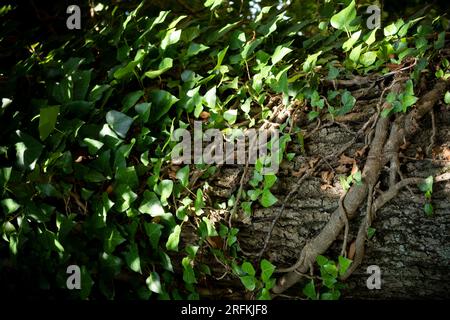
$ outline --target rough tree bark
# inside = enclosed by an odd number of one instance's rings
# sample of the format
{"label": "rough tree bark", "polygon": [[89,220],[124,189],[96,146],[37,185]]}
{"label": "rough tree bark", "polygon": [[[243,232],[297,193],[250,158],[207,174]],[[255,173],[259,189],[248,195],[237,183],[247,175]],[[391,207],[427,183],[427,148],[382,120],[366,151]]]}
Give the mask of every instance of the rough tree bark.
{"label": "rough tree bark", "polygon": [[[379,210],[372,225],[376,230],[375,236],[366,243],[366,251],[361,264],[346,281],[348,289],[343,292],[343,298],[394,299],[433,298],[450,298],[450,181],[433,185],[433,198],[434,214],[431,218],[425,215],[423,207],[425,201],[423,193],[414,185],[400,191],[398,195]],[[285,204],[284,212],[276,223],[264,257],[280,268],[290,267],[297,261],[300,253],[305,244],[319,234],[337,208],[343,191],[338,178],[340,168],[333,164],[324,162],[315,173],[304,181],[298,190]],[[299,178],[295,176],[311,160],[311,156],[326,157],[353,139],[354,135],[345,125],[335,123],[317,130],[305,141],[306,157],[298,156],[292,163],[283,163],[278,176],[278,181],[272,190],[279,200],[275,206],[268,208],[255,206],[251,219],[241,216],[232,223],[240,228],[239,241],[243,251],[250,254],[249,260],[254,259],[263,246],[266,235],[287,193],[293,189]],[[404,178],[434,176],[450,169],[450,109],[439,103],[434,106],[436,135],[432,154],[425,154],[433,132],[430,115],[421,119],[419,131],[401,147],[400,160],[400,170]],[[238,189],[243,167],[222,167],[220,175],[212,183],[212,197],[226,199]],[[243,288],[239,281],[228,275],[215,284],[224,298],[242,297]],[[369,290],[366,285],[366,270],[368,265],[379,265],[382,273],[382,286],[380,290]],[[374,103],[365,100],[358,103],[356,111],[364,110],[364,116],[350,123],[354,128],[362,125],[375,111]],[[343,154],[354,159],[361,170],[366,159],[354,155],[364,147],[364,139],[360,139]],[[379,181],[374,190],[377,194],[388,189],[390,184],[389,162],[381,171]],[[350,225],[348,244],[354,240],[358,231],[359,222],[365,215],[366,205],[356,211],[356,217]],[[336,260],[341,250],[343,237],[342,231],[338,238],[324,254]],[[283,293],[292,296],[299,296],[303,285],[301,281]],[[328,183],[323,180],[332,171],[334,176]],[[213,271],[219,276],[222,270],[219,264]],[[185,237],[190,233],[186,230]]]}

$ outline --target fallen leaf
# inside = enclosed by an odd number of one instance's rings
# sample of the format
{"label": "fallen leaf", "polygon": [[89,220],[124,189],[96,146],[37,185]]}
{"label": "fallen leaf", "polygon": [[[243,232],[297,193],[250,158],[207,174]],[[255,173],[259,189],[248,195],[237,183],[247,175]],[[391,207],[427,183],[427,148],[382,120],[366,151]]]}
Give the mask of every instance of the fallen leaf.
{"label": "fallen leaf", "polygon": [[350,170],[347,166],[342,164],[343,165],[338,166],[335,171],[336,171],[336,173],[342,174],[346,173]]}
{"label": "fallen leaf", "polygon": [[353,164],[351,172],[352,175],[356,173],[356,171],[357,173],[359,169],[356,163],[356,160]]}
{"label": "fallen leaf", "polygon": [[355,159],[349,157],[343,154],[342,154],[339,160],[339,163],[342,164],[349,164],[349,165],[354,163],[355,161]]}

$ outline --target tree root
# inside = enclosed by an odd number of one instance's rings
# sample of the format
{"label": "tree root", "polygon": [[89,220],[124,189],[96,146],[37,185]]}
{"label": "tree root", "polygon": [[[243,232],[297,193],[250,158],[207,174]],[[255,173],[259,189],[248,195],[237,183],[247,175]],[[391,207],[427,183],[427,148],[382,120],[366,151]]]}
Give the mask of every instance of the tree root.
{"label": "tree root", "polygon": [[[438,81],[432,90],[427,93],[417,102],[416,107],[407,114],[398,116],[393,122],[388,118],[378,117],[374,131],[374,136],[370,140],[370,147],[366,162],[362,172],[362,182],[351,187],[339,206],[332,214],[329,221],[318,235],[306,244],[300,253],[300,257],[295,265],[289,268],[278,270],[278,272],[288,272],[278,280],[278,282],[272,291],[276,294],[280,294],[300,280],[304,274],[311,270],[317,256],[324,253],[337,238],[346,224],[344,216],[349,220],[355,217],[358,210],[366,200],[368,204],[366,214],[360,225],[356,242],[356,250],[353,264],[343,277],[345,280],[359,266],[364,255],[364,246],[368,228],[371,224],[377,211],[386,203],[396,196],[401,189],[411,184],[421,183],[424,179],[420,178],[408,178],[396,183],[396,176],[400,172],[398,166],[398,152],[401,144],[408,138],[415,134],[420,126],[419,122],[424,115],[430,112],[437,101],[441,99],[448,85],[447,81]],[[373,201],[372,191],[377,183],[382,169],[389,162],[391,162],[391,169],[396,171],[390,175],[390,188]],[[399,80],[402,73],[398,73],[390,91],[396,93],[400,92],[402,84]],[[450,177],[447,173],[435,181],[443,181]],[[381,108],[390,108],[389,104],[385,102]],[[341,85],[349,85],[354,83],[341,83]]]}

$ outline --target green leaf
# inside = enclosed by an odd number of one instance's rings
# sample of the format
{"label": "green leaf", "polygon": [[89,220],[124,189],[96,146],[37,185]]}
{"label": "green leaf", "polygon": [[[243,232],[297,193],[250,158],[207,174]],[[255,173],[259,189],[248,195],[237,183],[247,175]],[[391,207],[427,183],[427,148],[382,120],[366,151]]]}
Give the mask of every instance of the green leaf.
{"label": "green leaf", "polygon": [[262,194],[260,201],[261,205],[267,208],[268,207],[269,207],[276,203],[279,200],[267,189],[265,189]]}
{"label": "green leaf", "polygon": [[241,276],[240,279],[244,286],[247,290],[252,291],[256,288],[256,280],[254,276],[253,276],[247,275],[249,276]]}
{"label": "green leaf", "polygon": [[178,251],[178,247],[181,230],[181,229],[180,225],[176,225],[173,230],[171,234],[170,234],[166,244],[166,249],[169,250],[174,251]]}
{"label": "green leaf", "polygon": [[110,111],[106,114],[106,121],[111,128],[112,129],[116,132],[119,137],[124,138],[125,138],[128,131],[130,127],[133,122],[133,119],[122,113],[114,110]]}
{"label": "green leaf", "polygon": [[149,223],[145,222],[144,225],[145,232],[149,239],[151,245],[154,250],[157,250],[159,242],[162,232],[163,226],[159,224],[153,223]]}
{"label": "green leaf", "polygon": [[276,175],[274,174],[266,174],[268,175],[264,175],[264,188],[266,189],[270,189],[275,183],[277,179]]}
{"label": "green leaf", "polygon": [[419,189],[423,192],[432,192],[433,182],[433,176],[430,176],[426,178],[424,182],[419,185]]}
{"label": "green leaf", "polygon": [[176,174],[176,177],[179,181],[180,179],[181,184],[183,187],[187,187],[189,182],[189,165],[186,165],[186,166],[178,170]]}
{"label": "green leaf", "polygon": [[158,190],[159,192],[161,197],[161,201],[163,204],[167,202],[167,200],[170,196],[172,194],[173,186],[173,181],[171,180],[162,180],[158,186]]}
{"label": "green leaf", "polygon": [[305,286],[303,289],[303,294],[304,292],[305,296],[312,300],[317,300],[317,295],[315,287],[314,280],[311,279]]}
{"label": "green leaf", "polygon": [[375,42],[376,38],[376,31],[379,29],[377,28],[375,29],[373,29],[369,34],[364,37],[364,39],[365,43],[369,46],[373,43]]}
{"label": "green leaf", "polygon": [[450,104],[450,93],[448,90],[445,94],[444,99],[444,101],[446,104]]}
{"label": "green leaf", "polygon": [[203,198],[203,193],[201,189],[197,189],[195,203],[194,202],[195,211],[196,215],[200,215],[203,214],[203,210],[202,209],[205,205]]}
{"label": "green leaf", "polygon": [[395,23],[393,23],[384,28],[384,34],[386,37],[394,35],[397,33],[398,29]]}
{"label": "green leaf", "polygon": [[345,274],[349,266],[350,266],[352,262],[353,261],[349,259],[341,256],[338,257],[339,269],[339,275],[341,276]]}
{"label": "green leaf", "polygon": [[138,273],[142,273],[141,270],[141,265],[138,248],[136,243],[132,243],[129,247],[129,251],[125,254],[125,259],[128,266],[131,270]]}
{"label": "green leaf", "polygon": [[261,280],[266,283],[267,282],[268,282],[273,273],[275,269],[275,266],[265,259],[263,259],[260,264],[261,266]]}
{"label": "green leaf", "polygon": [[366,67],[367,67],[373,64],[376,60],[377,56],[375,51],[367,51],[369,52],[365,52],[360,58],[360,62]]}
{"label": "green leaf", "polygon": [[332,26],[337,29],[341,30],[345,30],[355,18],[356,16],[355,2],[356,1],[352,0],[352,2],[345,8],[343,10],[332,16],[330,21]]}
{"label": "green leaf", "polygon": [[322,267],[330,262],[329,261],[326,257],[325,257],[321,255],[318,255],[316,259],[317,262],[320,267]]}
{"label": "green leaf", "polygon": [[353,48],[349,56],[349,57],[353,62],[357,63],[359,59],[361,51],[362,46],[361,44],[354,48]]}
{"label": "green leaf", "polygon": [[309,72],[313,70],[316,64],[318,56],[322,54],[322,51],[320,51],[316,53],[308,56],[306,60],[303,65],[303,71],[305,72]]}
{"label": "green leaf", "polygon": [[185,56],[186,58],[197,55],[198,54],[201,52],[206,50],[210,48],[209,47],[202,44],[194,43],[196,42],[191,42],[187,50],[186,56]]}
{"label": "green leaf", "polygon": [[39,142],[29,135],[22,132],[18,130],[16,133],[20,142],[15,144],[16,152],[17,163],[20,167],[29,169],[34,170],[37,161],[42,153],[43,147]]}
{"label": "green leaf", "polygon": [[214,69],[211,70],[213,71],[218,70],[222,64],[224,58],[229,47],[230,46],[227,46],[218,53],[217,58],[217,63]]}
{"label": "green leaf", "polygon": [[199,230],[202,238],[218,236],[218,234],[215,228],[213,223],[206,217],[202,217],[202,222],[200,223]]}
{"label": "green leaf", "polygon": [[104,245],[104,249],[106,253],[110,254],[114,251],[117,246],[123,243],[126,239],[122,237],[120,233],[116,228],[112,228],[110,231],[109,236],[108,234],[106,239],[105,237]]}
{"label": "green leaf", "polygon": [[153,70],[145,72],[144,77],[147,77],[151,79],[155,78],[159,76],[165,72],[173,67],[173,59],[165,57],[160,63],[157,70]]}
{"label": "green leaf", "polygon": [[274,65],[280,61],[288,54],[293,51],[291,49],[282,45],[278,45],[280,46],[277,46],[271,58],[272,62],[273,66]]}
{"label": "green leaf", "polygon": [[216,8],[221,5],[224,0],[206,0],[204,4],[205,7],[210,7],[210,11],[214,10]]}
{"label": "green leaf", "polygon": [[237,109],[226,110],[223,116],[226,121],[231,125],[234,124],[237,118]]}
{"label": "green leaf", "polygon": [[369,227],[367,230],[367,238],[370,240],[374,235],[376,231],[376,229],[375,228]]}
{"label": "green leaf", "polygon": [[182,259],[183,273],[183,279],[185,282],[186,283],[190,284],[197,283],[194,270],[191,264],[192,262],[193,261],[189,258],[191,257],[185,257]]}
{"label": "green leaf", "polygon": [[246,261],[246,262],[243,263],[241,267],[242,271],[244,271],[247,275],[254,276],[255,276],[256,273],[251,263],[250,263]]}
{"label": "green leaf", "polygon": [[180,39],[181,34],[181,30],[177,30],[174,28],[169,30],[168,30],[165,35],[161,42],[161,44],[160,46],[162,50],[166,50],[167,47],[171,45],[176,44]]}
{"label": "green leaf", "polygon": [[174,96],[168,92],[164,90],[153,90],[150,95],[150,99],[152,103],[152,112],[150,122],[153,123],[158,121],[161,117],[167,113],[170,109],[179,99]]}
{"label": "green leaf", "polygon": [[425,203],[424,207],[424,211],[427,216],[430,217],[433,215],[433,207],[431,203]]}
{"label": "green leaf", "polygon": [[4,168],[0,168],[0,190],[5,188],[10,179],[12,170],[12,167],[2,167]]}
{"label": "green leaf", "polygon": [[208,90],[204,97],[205,101],[210,109],[214,109],[216,105],[216,98],[217,100],[216,91],[216,86],[214,86],[209,90]]}
{"label": "green leaf", "polygon": [[260,295],[256,298],[259,300],[271,300],[271,297],[269,289],[265,288],[264,287],[261,291]]}
{"label": "green leaf", "polygon": [[137,90],[139,91],[134,91],[130,93],[127,94],[122,100],[122,112],[126,112],[135,105],[144,94],[144,91],[142,90]]}
{"label": "green leaf", "polygon": [[16,211],[21,207],[14,199],[8,198],[0,201],[0,207],[2,207],[5,214],[8,215],[15,212]]}
{"label": "green leaf", "polygon": [[91,78],[92,69],[88,70],[80,70],[76,71],[72,77],[73,79],[73,100],[84,100],[88,91]]}
{"label": "green leaf", "polygon": [[97,140],[89,138],[84,138],[83,141],[84,142],[87,144],[89,153],[92,155],[96,155],[99,150],[103,147],[104,143],[101,142]]}
{"label": "green leaf", "polygon": [[159,275],[157,272],[153,272],[152,271],[146,280],[146,284],[150,291],[151,291],[158,294],[162,293],[162,288]]}
{"label": "green leaf", "polygon": [[139,211],[143,213],[149,214],[153,217],[160,216],[164,215],[164,210],[162,206],[160,201],[155,193],[147,190],[144,193],[143,198],[144,198],[139,208]]}
{"label": "green leaf", "polygon": [[53,106],[51,107],[41,108],[40,110],[39,125],[39,130],[40,138],[41,140],[45,140],[50,134],[54,129],[56,125],[57,118],[59,114],[60,108],[59,106]]}
{"label": "green leaf", "polygon": [[89,272],[85,266],[81,266],[81,283],[80,298],[83,300],[87,299],[89,296],[94,282],[91,277]]}
{"label": "green leaf", "polygon": [[344,52],[346,52],[350,50],[357,41],[358,40],[360,36],[362,31],[361,30],[352,34],[352,35],[348,40],[343,43],[342,47],[344,50]]}

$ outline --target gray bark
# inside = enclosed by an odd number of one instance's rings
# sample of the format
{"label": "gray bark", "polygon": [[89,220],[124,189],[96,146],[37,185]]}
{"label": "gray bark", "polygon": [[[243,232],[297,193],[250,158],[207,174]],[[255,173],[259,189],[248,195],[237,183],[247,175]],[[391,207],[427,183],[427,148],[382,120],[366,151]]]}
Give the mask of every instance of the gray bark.
{"label": "gray bark", "polygon": [[[450,181],[433,185],[433,199],[434,215],[428,218],[423,211],[425,197],[416,186],[401,191],[399,195],[380,209],[372,226],[376,229],[375,236],[367,242],[365,256],[362,264],[347,281],[348,289],[343,292],[343,299],[403,299],[426,298],[441,299],[450,298]],[[320,189],[324,183],[318,174],[303,182],[297,193],[291,198],[276,225],[267,250],[264,257],[280,268],[289,267],[295,263],[305,243],[319,233],[328,220],[331,214],[338,206],[338,200],[342,192],[337,173],[330,188]],[[421,156],[420,148],[425,151],[431,137],[431,123],[429,117],[424,118],[420,132],[413,139],[403,154],[414,159],[419,152],[418,159],[413,160],[405,158],[401,159],[401,171],[405,177],[425,177],[437,174],[450,165],[449,159],[443,158],[439,151],[450,147],[450,111],[442,105],[436,115],[436,123],[437,133],[435,147],[435,160],[430,160],[431,156]],[[302,166],[306,159],[302,157],[296,157],[292,163],[283,165],[278,175],[279,180],[272,190],[280,201],[274,206],[269,208],[256,207],[250,219],[244,219],[242,215],[232,223],[240,228],[239,241],[243,251],[255,254],[261,249],[270,226],[285,196],[294,186],[297,179],[292,174]],[[305,142],[308,155],[318,155],[325,156],[333,152],[352,139],[352,134],[339,126],[335,125],[320,130]],[[226,198],[236,191],[243,168],[222,168],[222,173],[213,184],[213,197]],[[381,269],[382,286],[380,290],[369,290],[366,285],[366,281],[369,276],[365,271],[369,265],[378,265]],[[349,243],[355,238],[359,225],[359,221],[365,214],[365,208],[360,208],[357,218],[350,222]],[[325,255],[336,260],[341,250],[342,238],[334,242]],[[388,167],[382,171],[379,187],[380,191],[386,190],[389,182]],[[231,291],[238,292],[240,284],[225,278],[217,287],[237,286]],[[285,292],[293,296],[299,296],[303,285],[299,284]],[[364,143],[357,143],[344,154],[352,156]],[[325,164],[318,171],[331,170]],[[360,169],[365,163],[358,163]]]}

